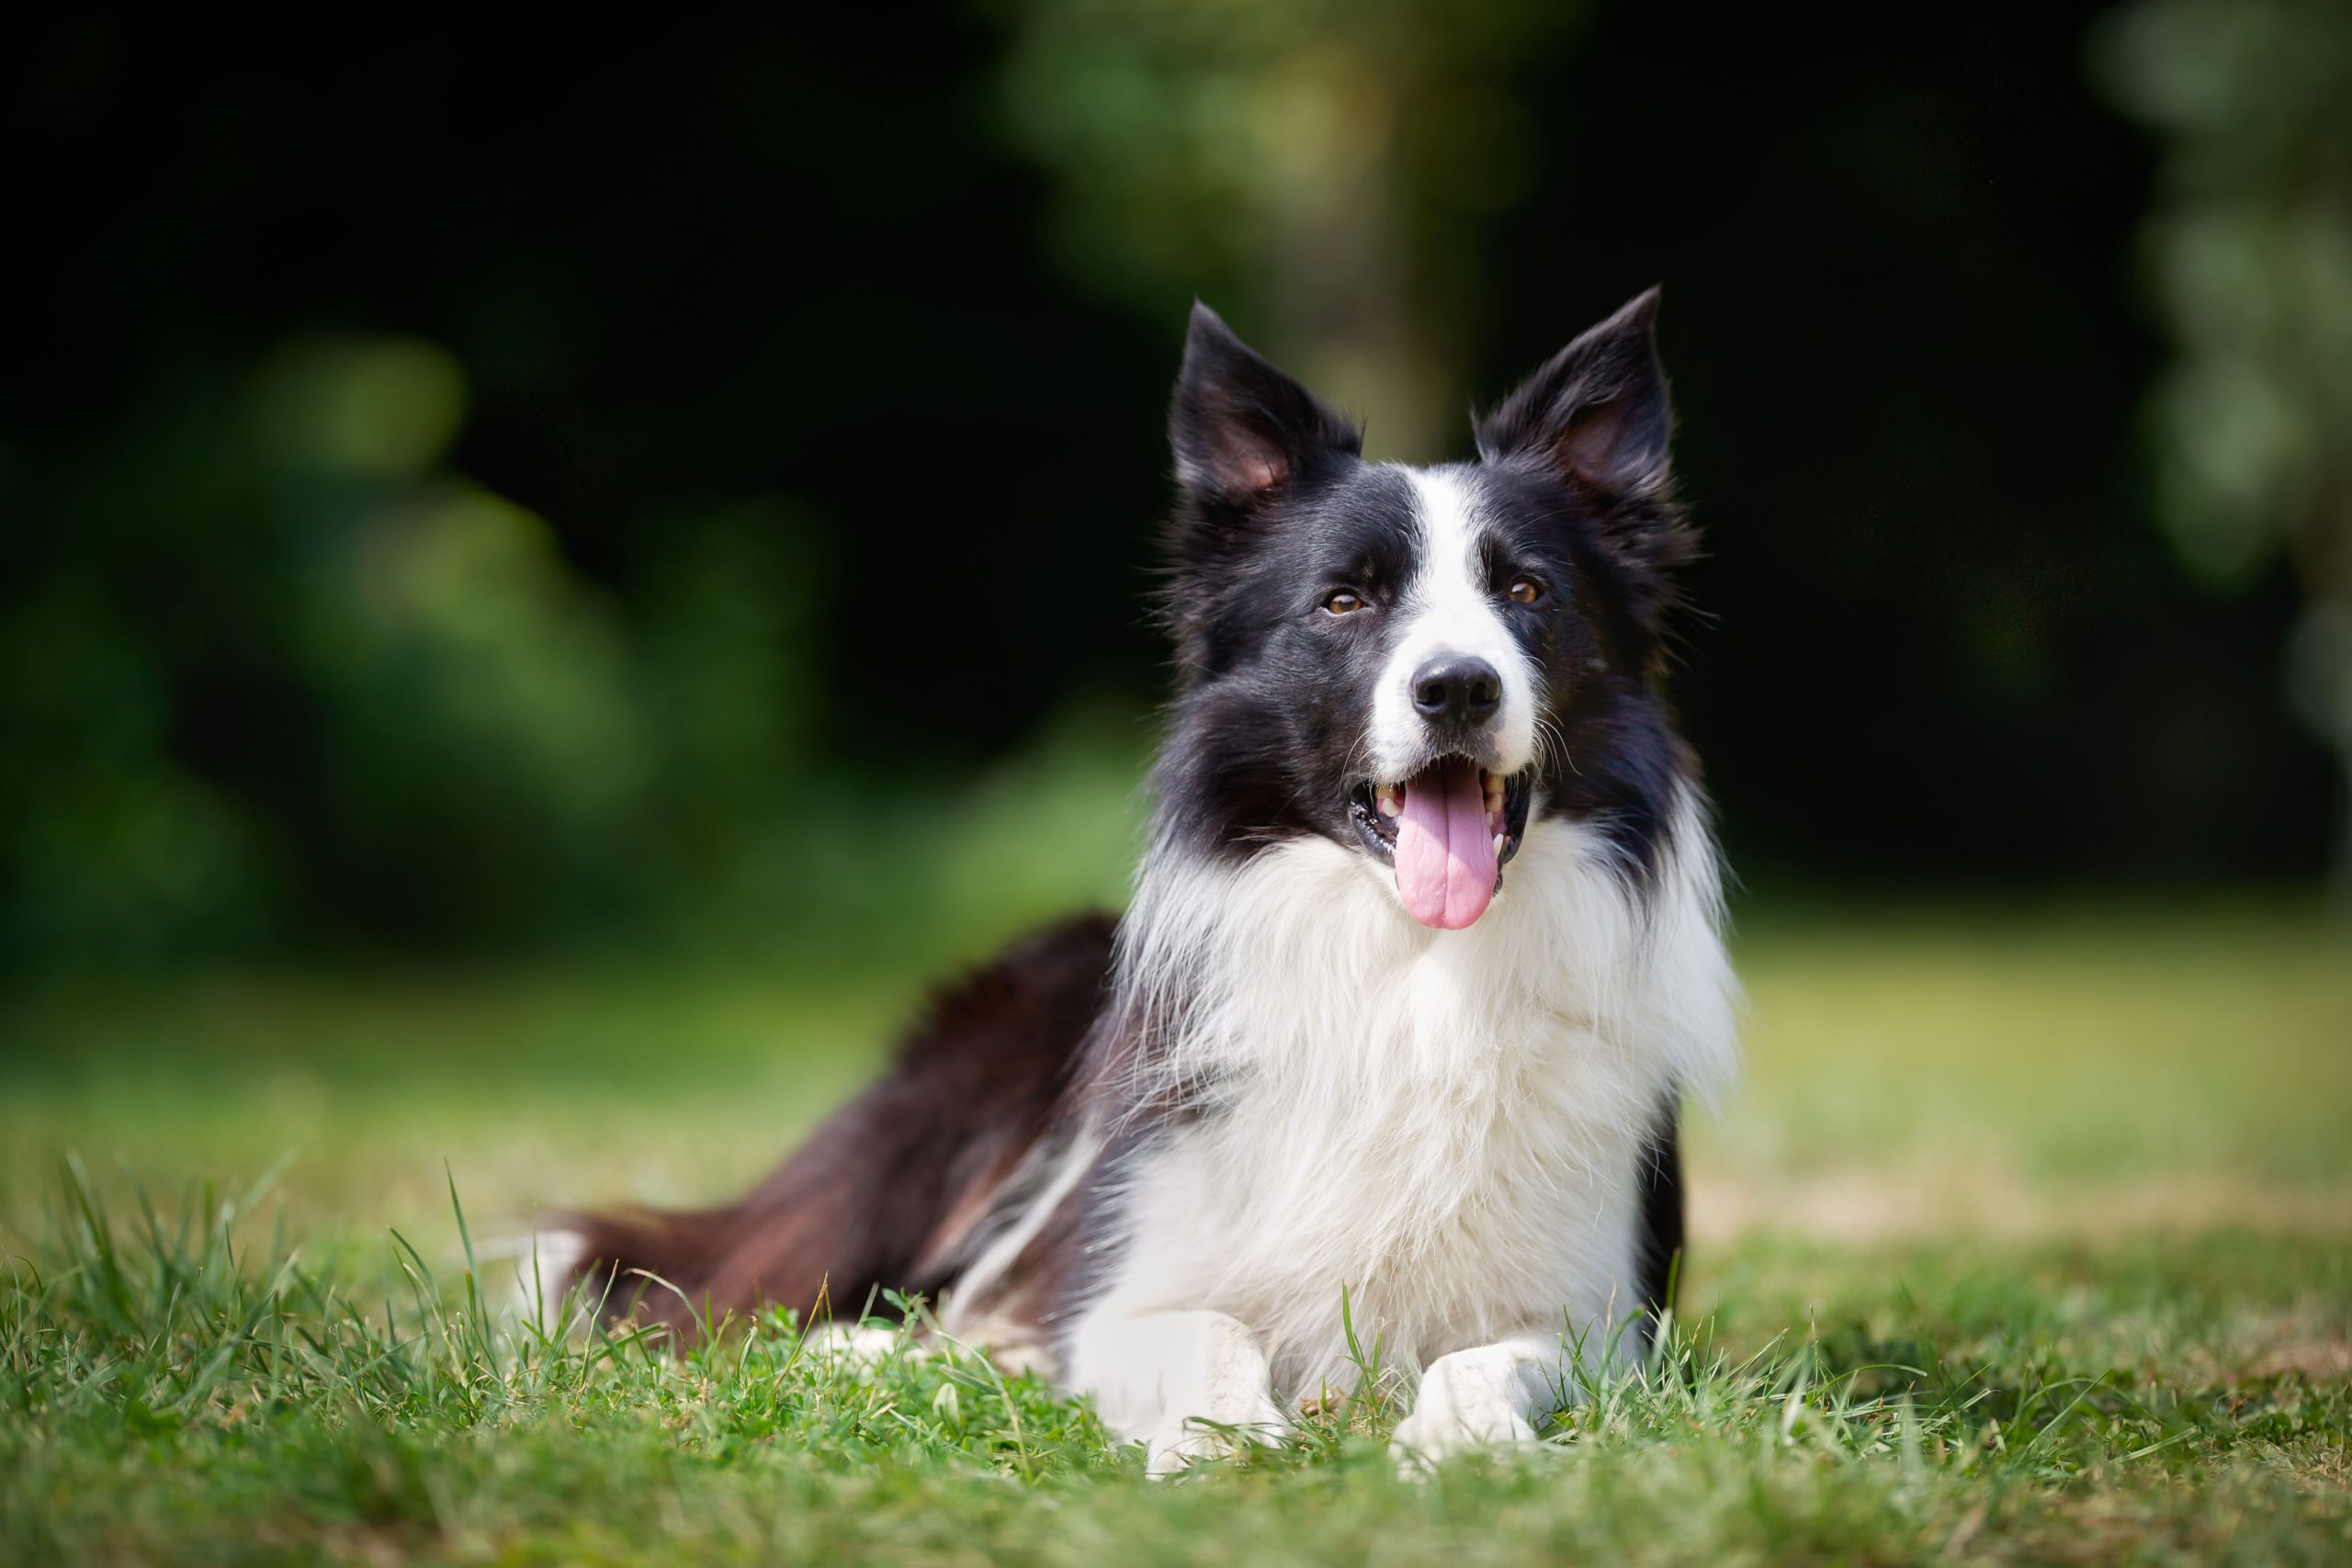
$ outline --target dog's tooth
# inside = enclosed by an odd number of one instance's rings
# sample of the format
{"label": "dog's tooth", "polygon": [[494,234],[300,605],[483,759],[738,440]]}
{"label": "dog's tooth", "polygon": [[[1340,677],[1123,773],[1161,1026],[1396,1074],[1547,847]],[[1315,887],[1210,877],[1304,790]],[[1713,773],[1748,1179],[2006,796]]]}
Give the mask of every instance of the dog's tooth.
{"label": "dog's tooth", "polygon": [[1377,792],[1376,798],[1379,809],[1383,815],[1394,818],[1401,815],[1401,803],[1395,789],[1391,787],[1384,787]]}
{"label": "dog's tooth", "polygon": [[1498,858],[1501,853],[1505,843],[1505,838],[1503,834],[1498,833],[1493,836],[1492,843],[1493,851]]}

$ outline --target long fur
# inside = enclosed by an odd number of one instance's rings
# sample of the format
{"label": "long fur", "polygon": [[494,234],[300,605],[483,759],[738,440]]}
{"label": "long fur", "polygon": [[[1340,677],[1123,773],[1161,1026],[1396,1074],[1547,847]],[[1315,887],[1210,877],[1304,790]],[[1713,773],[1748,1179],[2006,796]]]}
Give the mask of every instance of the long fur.
{"label": "long fur", "polygon": [[1182,861],[1148,866],[1122,933],[1118,986],[1127,1016],[1164,1032],[1154,1050],[1135,1053],[1101,1092],[1110,1105],[1178,1122],[1135,1154],[1120,1182],[1118,1231],[1147,1237],[1102,1292],[1112,1306],[1180,1301],[1231,1314],[1267,1336],[1278,1386],[1295,1391],[1353,1382],[1340,1312],[1344,1290],[1361,1343],[1378,1338],[1405,1368],[1529,1319],[1596,1325],[1641,1310],[1645,1159],[1679,1093],[1719,1086],[1731,1068],[1731,983],[1716,932],[1718,876],[1694,801],[1684,799],[1677,847],[1654,895],[1636,896],[1605,839],[1566,822],[1539,825],[1518,861],[1510,902],[1466,932],[1434,933],[1394,919],[1390,897],[1351,852],[1316,840],[1293,842],[1230,870]]}
{"label": "long fur", "polygon": [[837,1113],[769,1178],[737,1201],[707,1210],[590,1213],[558,1217],[551,1225],[579,1280],[616,1315],[629,1313],[690,1336],[705,1322],[774,1303],[808,1314],[823,1303],[853,1317],[880,1291],[936,1294],[1048,1129],[1069,1088],[1080,1041],[1096,1020],[1104,993],[1114,924],[1105,917],[1090,915],[1036,935],[935,998],[885,1077]]}
{"label": "long fur", "polygon": [[[1261,1429],[1358,1375],[1350,1337],[1424,1390],[1398,1443],[1422,1452],[1529,1436],[1572,1361],[1664,1303],[1682,1230],[1678,1122],[1684,1096],[1712,1092],[1733,1069],[1736,987],[1722,947],[1720,872],[1692,759],[1674,730],[1662,690],[1675,577],[1692,544],[1671,493],[1665,382],[1651,344],[1654,291],[1564,349],[1479,425],[1480,461],[1425,470],[1363,463],[1353,428],[1197,307],[1170,423],[1182,502],[1168,540],[1180,686],[1155,773],[1152,834],[1125,918],[1081,919],[1031,940],[941,998],[887,1075],[751,1195],[707,1212],[575,1216],[571,1279],[679,1329],[763,1303],[853,1308],[882,1287],[941,1297],[948,1331],[1045,1366],[1171,1468],[1204,1451],[1201,1421]],[[1400,902],[1380,792],[1425,786],[1466,757],[1493,783],[1498,891],[1465,930],[1419,925]],[[1480,660],[1498,698],[1476,723],[1423,706],[1413,683],[1432,659]]]}

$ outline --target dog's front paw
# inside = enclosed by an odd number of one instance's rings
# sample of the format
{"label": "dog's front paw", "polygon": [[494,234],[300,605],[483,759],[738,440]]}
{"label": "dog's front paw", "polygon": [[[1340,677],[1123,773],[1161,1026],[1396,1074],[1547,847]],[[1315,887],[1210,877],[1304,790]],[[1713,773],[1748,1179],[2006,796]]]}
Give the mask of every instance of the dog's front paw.
{"label": "dog's front paw", "polygon": [[1401,1473],[1420,1476],[1453,1454],[1472,1450],[1535,1442],[1538,1435],[1528,1416],[1518,1359],[1472,1350],[1441,1358],[1425,1374],[1412,1413],[1397,1424],[1392,1438],[1392,1450]]}
{"label": "dog's front paw", "polygon": [[1246,1407],[1220,1415],[1170,1419],[1152,1434],[1147,1447],[1147,1476],[1162,1480],[1187,1469],[1196,1461],[1226,1457],[1250,1444],[1269,1447],[1278,1444],[1290,1425],[1283,1411],[1268,1398],[1260,1397]]}
{"label": "dog's front paw", "polygon": [[1500,1408],[1474,1414],[1470,1419],[1455,1419],[1451,1413],[1417,1411],[1399,1423],[1393,1435],[1391,1450],[1401,1474],[1422,1475],[1454,1454],[1480,1449],[1538,1441],[1533,1426],[1517,1410]]}

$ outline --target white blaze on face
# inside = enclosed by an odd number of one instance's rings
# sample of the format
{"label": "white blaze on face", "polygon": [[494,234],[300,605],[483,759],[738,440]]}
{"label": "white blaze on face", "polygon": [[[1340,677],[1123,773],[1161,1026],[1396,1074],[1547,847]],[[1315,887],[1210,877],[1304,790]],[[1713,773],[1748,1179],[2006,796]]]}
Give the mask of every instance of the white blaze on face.
{"label": "white blaze on face", "polygon": [[1392,782],[1407,776],[1428,754],[1427,728],[1411,698],[1414,672],[1441,654],[1483,659],[1499,673],[1503,691],[1494,731],[1494,772],[1514,773],[1532,761],[1534,739],[1534,672],[1502,617],[1502,607],[1487,581],[1474,490],[1460,471],[1402,468],[1416,495],[1416,521],[1421,536],[1416,572],[1397,604],[1398,637],[1374,694],[1368,750],[1376,781]]}

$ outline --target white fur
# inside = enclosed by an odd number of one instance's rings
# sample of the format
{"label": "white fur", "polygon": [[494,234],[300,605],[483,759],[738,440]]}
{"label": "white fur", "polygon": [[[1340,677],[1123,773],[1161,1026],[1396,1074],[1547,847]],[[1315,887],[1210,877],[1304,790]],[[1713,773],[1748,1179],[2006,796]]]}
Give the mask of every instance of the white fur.
{"label": "white fur", "polygon": [[1402,1467],[1411,1473],[1467,1448],[1534,1440],[1533,1417],[1562,1405],[1572,1394],[1573,1366],[1563,1335],[1531,1333],[1439,1357],[1421,1377],[1412,1412],[1396,1428],[1393,1441]]}
{"label": "white fur", "polygon": [[1289,1426],[1285,1412],[1272,1400],[1271,1370],[1263,1346],[1249,1326],[1228,1314],[1212,1311],[1161,1311],[1125,1314],[1094,1322],[1103,1375],[1086,1386],[1104,1420],[1120,1431],[1148,1441],[1147,1473],[1165,1476],[1218,1450],[1227,1440],[1227,1428],[1246,1440],[1271,1441]]}
{"label": "white fur", "polygon": [[1401,630],[1374,693],[1368,744],[1372,771],[1381,782],[1400,781],[1428,761],[1427,723],[1414,706],[1411,690],[1416,671],[1441,654],[1485,659],[1501,676],[1502,699],[1494,728],[1493,770],[1509,775],[1534,759],[1536,673],[1503,620],[1483,558],[1475,491],[1457,471],[1397,467],[1415,491],[1420,544],[1416,572],[1396,606]]}
{"label": "white fur", "polygon": [[1399,1431],[1399,1445],[1442,1452],[1463,1441],[1526,1435],[1559,1388],[1565,1336],[1598,1352],[1635,1300],[1639,1159],[1668,1096],[1718,1086],[1735,1063],[1735,986],[1720,941],[1717,862],[1699,807],[1688,794],[1678,803],[1672,852],[1646,898],[1630,888],[1601,836],[1583,825],[1534,819],[1493,908],[1467,931],[1434,931],[1398,909],[1385,866],[1322,839],[1296,840],[1233,868],[1161,855],[1148,862],[1120,941],[1128,1003],[1169,1021],[1138,1096],[1182,1093],[1213,1112],[1161,1134],[1123,1181],[1120,1260],[1071,1331],[1066,1381],[1101,1398],[1105,1417],[1130,1437],[1157,1439],[1190,1414],[1228,1421],[1231,1411],[1182,1409],[1208,1374],[1181,1360],[1188,1348],[1141,1326],[1170,1313],[1218,1313],[1244,1325],[1265,1354],[1272,1398],[1288,1406],[1355,1383],[1341,1311],[1344,1289],[1357,1340],[1402,1378],[1449,1367],[1428,1417]]}
{"label": "white fur", "polygon": [[811,1325],[805,1333],[801,1343],[806,1353],[820,1360],[851,1371],[866,1373],[896,1359],[928,1359],[933,1352],[928,1347],[904,1330],[877,1324],[842,1324],[838,1322]]}
{"label": "white fur", "polygon": [[1098,1130],[1090,1126],[1044,1155],[1032,1155],[1004,1185],[1016,1191],[1035,1184],[1035,1196],[1013,1210],[1010,1222],[980,1238],[939,1307],[941,1327],[953,1340],[985,1347],[991,1359],[1008,1371],[1021,1370],[1048,1359],[1035,1324],[1026,1314],[995,1311],[991,1294],[1017,1258],[1091,1169],[1102,1147]]}
{"label": "white fur", "polygon": [[[957,1272],[956,1297],[981,1301],[1076,1187],[1101,1152],[1102,1139],[1089,1128],[1049,1156],[1054,1164],[1050,1172],[1032,1172],[1027,1160],[1004,1185],[1014,1190],[1042,1177],[1038,1195],[1007,1224],[985,1238],[972,1255],[972,1261]],[[961,1332],[950,1301],[945,1323],[951,1333]]]}
{"label": "white fur", "polygon": [[526,1237],[490,1245],[481,1249],[485,1258],[512,1260],[514,1274],[506,1295],[504,1315],[550,1333],[578,1325],[568,1323],[566,1310],[572,1274],[583,1259],[585,1239],[576,1231],[559,1229],[537,1232]]}

